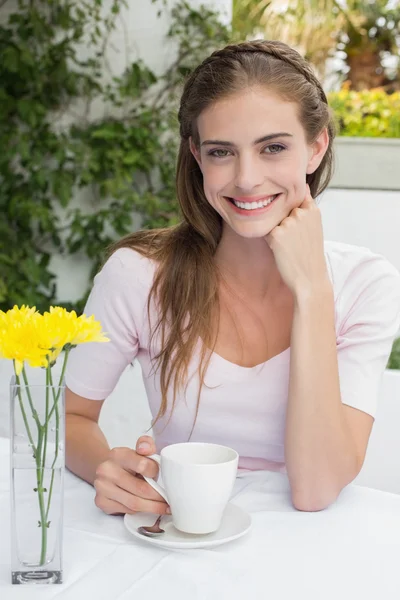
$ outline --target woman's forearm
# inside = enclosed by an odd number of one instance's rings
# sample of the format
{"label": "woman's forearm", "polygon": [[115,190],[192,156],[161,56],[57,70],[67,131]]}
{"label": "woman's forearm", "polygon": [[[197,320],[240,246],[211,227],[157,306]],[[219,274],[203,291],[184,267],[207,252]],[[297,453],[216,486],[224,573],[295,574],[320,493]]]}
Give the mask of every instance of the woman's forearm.
{"label": "woman's forearm", "polygon": [[66,418],[66,465],[69,470],[84,480],[93,485],[97,466],[108,458],[110,452],[110,448],[106,439],[97,422],[82,416],[67,413]]}
{"label": "woman's forearm", "polygon": [[320,510],[335,500],[342,488],[356,477],[356,453],[350,430],[347,424],[340,395],[334,313],[334,299],[331,284],[328,282],[309,292],[305,290],[296,298],[291,340],[291,356],[288,407],[286,420],[285,451],[287,472],[291,486],[293,502],[296,507],[305,510]]}

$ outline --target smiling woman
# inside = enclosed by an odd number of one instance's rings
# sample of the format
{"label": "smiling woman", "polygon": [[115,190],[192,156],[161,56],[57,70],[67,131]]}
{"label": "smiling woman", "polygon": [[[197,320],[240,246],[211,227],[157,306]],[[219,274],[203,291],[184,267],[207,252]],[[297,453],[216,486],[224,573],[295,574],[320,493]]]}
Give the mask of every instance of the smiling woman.
{"label": "smiling woman", "polygon": [[[299,205],[299,199],[304,197],[306,181],[305,173],[313,173],[323,158],[329,145],[329,136],[325,127],[313,142],[308,144],[307,135],[298,118],[298,102],[284,102],[273,90],[254,84],[214,103],[202,111],[197,120],[198,138],[204,141],[198,145],[192,136],[190,140],[190,148],[202,172],[204,183],[204,192],[209,202],[226,223],[238,234],[245,237],[263,237],[271,231],[273,225],[280,223],[291,210]],[[268,134],[260,137],[260,123]],[[230,138],[224,140],[223,133],[229,133]]]}
{"label": "smiling woman", "polygon": [[[224,444],[239,451],[239,468],[278,470],[288,475],[294,505],[301,510],[319,510],[330,504],[361,469],[374,417],[380,381],[400,322],[400,275],[386,259],[366,249],[324,241],[320,212],[314,199],[326,188],[332,173],[333,123],[326,96],[310,65],[294,50],[279,41],[260,41],[231,45],[216,51],[195,69],[186,81],[178,114],[181,140],[177,166],[176,188],[183,218],[180,224],[170,229],[136,232],[114,245],[95,282],[84,312],[95,315],[112,341],[96,348],[78,348],[72,352],[67,375],[67,465],[96,487],[96,505],[109,514],[139,511],[165,513],[169,507],[139,475],[154,476],[158,466],[146,456],[172,443],[189,440]],[[112,391],[125,367],[136,358],[140,361],[152,414],[154,438],[140,438],[135,448],[109,448],[97,424],[101,403]]]}
{"label": "smiling woman", "polygon": [[[232,196],[222,195],[222,198],[229,201],[236,209],[236,214],[246,214],[246,211],[251,211],[253,216],[264,212],[269,205],[282,194],[279,192],[275,194],[265,194],[249,196]],[[206,140],[201,143],[201,147],[212,147],[206,153],[206,158],[211,157],[222,164],[226,164],[228,158],[232,168],[232,158],[240,152],[233,142],[214,140]],[[283,144],[275,143],[266,145],[266,142],[287,137],[292,137],[292,135],[287,133],[276,133],[259,138],[253,142],[256,153],[260,154],[259,145],[263,144],[264,146],[261,151],[265,159],[269,156],[277,155],[281,152],[287,149]],[[196,152],[196,148],[192,145],[192,150],[201,166],[201,159],[200,154]],[[230,106],[231,112],[240,110],[240,106]],[[251,113],[256,123],[257,118],[256,114]],[[219,103],[219,108],[223,110],[223,103]],[[249,101],[247,98],[247,103],[246,110],[249,109]],[[224,119],[228,114],[224,111]],[[211,125],[209,117],[207,125]],[[215,148],[215,146],[222,146],[222,148]],[[215,112],[213,116],[215,120]],[[219,121],[217,116],[216,120]]]}

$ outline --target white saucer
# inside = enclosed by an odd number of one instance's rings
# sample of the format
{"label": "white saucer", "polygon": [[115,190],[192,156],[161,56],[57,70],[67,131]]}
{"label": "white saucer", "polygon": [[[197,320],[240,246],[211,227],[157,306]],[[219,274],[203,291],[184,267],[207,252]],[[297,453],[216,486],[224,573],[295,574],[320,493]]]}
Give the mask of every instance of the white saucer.
{"label": "white saucer", "polygon": [[251,527],[251,516],[234,504],[229,503],[224,513],[220,527],[216,532],[203,535],[189,534],[181,532],[174,527],[171,516],[164,516],[160,525],[166,532],[159,537],[147,537],[137,532],[138,527],[143,526],[152,525],[156,519],[156,515],[148,513],[125,514],[124,521],[125,525],[130,533],[141,540],[150,544],[166,548],[189,549],[198,548],[206,548],[220,545],[239,538],[247,533]]}

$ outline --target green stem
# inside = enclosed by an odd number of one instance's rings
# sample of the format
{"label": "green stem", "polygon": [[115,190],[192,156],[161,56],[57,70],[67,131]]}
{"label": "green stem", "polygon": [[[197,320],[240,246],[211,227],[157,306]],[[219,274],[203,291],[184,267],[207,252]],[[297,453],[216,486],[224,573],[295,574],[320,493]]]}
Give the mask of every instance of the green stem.
{"label": "green stem", "polygon": [[37,411],[36,410],[33,404],[33,403],[29,387],[29,385],[25,369],[23,365],[22,374],[26,388],[26,391],[29,403],[31,408],[32,414],[33,417],[39,430],[41,426]]}
{"label": "green stem", "polygon": [[[22,373],[25,385],[25,388],[31,410],[38,429],[38,442],[36,448],[33,443],[35,461],[36,463],[36,472],[37,490],[40,514],[40,518],[39,523],[42,528],[41,537],[41,549],[39,565],[42,566],[46,562],[47,544],[47,526],[43,482],[43,476],[44,472],[42,466],[43,435],[47,428],[46,424],[42,426],[40,422],[38,414],[33,403],[26,372],[23,366]],[[27,426],[27,421],[24,420]],[[29,430],[29,425],[27,430]]]}
{"label": "green stem", "polygon": [[22,398],[20,380],[19,376],[15,373],[16,376],[17,392],[20,407],[23,419],[28,436],[30,442],[33,449],[34,454],[36,454],[36,449],[30,429],[25,411]]}
{"label": "green stem", "polygon": [[51,479],[49,491],[47,507],[46,512],[46,521],[47,521],[49,513],[50,508],[53,489],[54,479],[55,474],[54,470],[54,466],[56,462],[58,457],[59,445],[59,410],[57,404],[59,396],[60,388],[56,396],[53,385],[52,375],[50,371],[50,379],[53,395],[53,402],[54,400],[53,409],[55,405],[56,430],[55,449],[55,454],[53,462],[51,468]]}
{"label": "green stem", "polygon": [[53,489],[54,479],[55,474],[54,467],[58,456],[59,434],[59,416],[58,409],[56,409],[56,438],[55,443],[56,447],[54,460],[51,469],[51,479],[49,491],[48,500],[46,511],[46,523],[48,518],[50,508]]}
{"label": "green stem", "polygon": [[67,362],[70,349],[67,349],[64,354],[64,360],[62,369],[59,380],[57,397],[49,414],[48,419],[50,419],[54,411],[57,407],[57,402],[58,404],[59,397],[61,390],[61,386],[64,378]]}
{"label": "green stem", "polygon": [[49,412],[49,391],[50,379],[49,375],[50,369],[49,363],[46,368],[46,406],[45,410],[44,431],[44,443],[43,452],[42,469],[43,467],[42,476],[42,484],[43,484],[45,464],[46,459],[47,445],[48,430],[49,422],[48,416]]}
{"label": "green stem", "polygon": [[56,426],[55,454],[55,455],[51,469],[52,469],[47,508],[46,513],[46,522],[47,522],[51,501],[53,489],[54,479],[54,466],[56,462],[58,457],[59,445],[59,427],[60,423],[59,416],[58,402],[62,389],[62,384],[64,377],[68,358],[69,350],[66,350],[64,356],[64,360],[59,382],[58,387],[57,395],[55,395],[52,376],[51,369],[49,374],[51,389],[52,387],[53,397],[54,403],[49,415],[49,420],[54,410],[55,410]]}
{"label": "green stem", "polygon": [[43,442],[43,437],[44,427],[41,426],[39,433],[38,449],[36,455],[36,464],[37,466],[36,471],[38,502],[39,500],[40,519],[39,524],[42,528],[41,537],[41,552],[39,564],[41,566],[45,564],[47,549],[47,527],[45,506],[44,497],[44,490],[42,482],[43,476],[43,470],[41,466],[41,458]]}

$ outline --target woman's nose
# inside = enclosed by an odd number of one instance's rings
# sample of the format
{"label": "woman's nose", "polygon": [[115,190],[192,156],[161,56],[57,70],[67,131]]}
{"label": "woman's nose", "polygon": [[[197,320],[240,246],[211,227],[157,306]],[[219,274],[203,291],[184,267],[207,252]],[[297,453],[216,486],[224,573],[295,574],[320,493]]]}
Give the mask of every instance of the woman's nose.
{"label": "woman's nose", "polygon": [[262,184],[265,178],[265,175],[263,166],[253,159],[255,158],[244,157],[238,160],[236,167],[235,179],[234,183],[236,187],[245,193],[251,192],[256,187]]}

